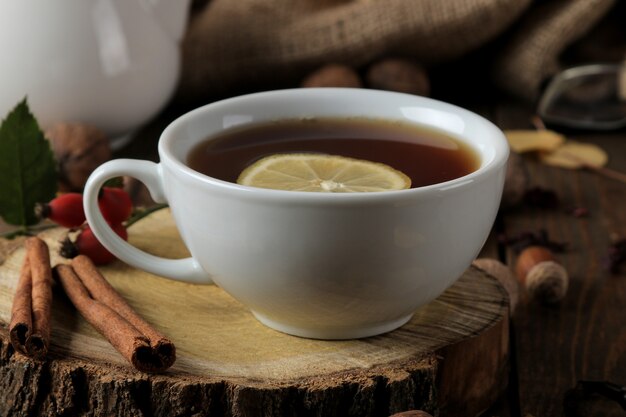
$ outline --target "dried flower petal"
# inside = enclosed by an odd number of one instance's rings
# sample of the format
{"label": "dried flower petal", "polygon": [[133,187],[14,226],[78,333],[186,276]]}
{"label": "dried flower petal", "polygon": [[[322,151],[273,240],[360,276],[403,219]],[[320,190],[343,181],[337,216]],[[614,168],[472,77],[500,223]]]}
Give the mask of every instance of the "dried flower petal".
{"label": "dried flower petal", "polygon": [[560,201],[558,196],[554,190],[547,189],[540,187],[534,187],[527,190],[524,195],[524,200],[525,204],[534,207],[551,209],[556,208],[560,205]]}
{"label": "dried flower petal", "polygon": [[546,164],[563,168],[572,169],[576,169],[583,168],[587,166],[602,167],[608,162],[608,155],[604,150],[596,145],[592,144],[569,141],[564,144],[553,151],[549,153],[545,153],[541,155],[541,161]]}
{"label": "dried flower petal", "polygon": [[587,208],[578,206],[573,206],[569,208],[568,212],[573,216],[577,218],[580,218],[589,217],[590,212]]}
{"label": "dried flower petal", "polygon": [[515,152],[521,153],[533,151],[551,151],[562,145],[565,141],[564,136],[551,130],[507,130],[504,132],[511,149]]}
{"label": "dried flower petal", "polygon": [[607,256],[605,260],[605,267],[613,274],[619,274],[621,269],[622,264],[626,263],[626,239],[622,239],[610,245]]}
{"label": "dried flower petal", "polygon": [[542,246],[547,248],[556,253],[563,253],[567,248],[567,243],[554,241],[549,239],[548,233],[545,229],[541,229],[537,232],[527,231],[511,237],[507,237],[506,235],[502,235],[498,236],[498,241],[503,244],[512,248],[516,253],[520,253],[524,249],[530,246]]}

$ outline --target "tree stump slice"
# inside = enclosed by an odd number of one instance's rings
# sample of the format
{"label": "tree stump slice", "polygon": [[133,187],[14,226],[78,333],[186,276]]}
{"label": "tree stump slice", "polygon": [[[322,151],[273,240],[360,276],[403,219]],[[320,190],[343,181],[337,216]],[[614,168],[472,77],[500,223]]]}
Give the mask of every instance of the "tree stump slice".
{"label": "tree stump slice", "polygon": [[[47,361],[36,362],[14,351],[8,337],[11,304],[24,254],[23,248],[0,255],[5,261],[0,267],[0,415],[145,416],[382,416],[413,409],[422,409],[439,416],[472,416],[487,408],[506,386],[508,371],[508,297],[497,281],[473,266],[439,298],[420,309],[406,326],[384,335],[359,340],[337,341],[310,340],[287,335],[268,328],[256,321],[248,310],[218,287],[187,284],[168,280],[134,269],[118,261],[100,269],[108,280],[144,318],[171,339],[177,347],[177,362],[167,371],[159,375],[136,372],[74,309],[58,286],[54,291],[52,341]],[[164,209],[149,216],[129,228],[129,239],[132,244],[154,254],[174,258],[187,257],[187,252],[178,235],[169,211]],[[49,243],[53,265],[66,261],[57,255],[59,242],[67,230],[56,228],[40,235]]]}

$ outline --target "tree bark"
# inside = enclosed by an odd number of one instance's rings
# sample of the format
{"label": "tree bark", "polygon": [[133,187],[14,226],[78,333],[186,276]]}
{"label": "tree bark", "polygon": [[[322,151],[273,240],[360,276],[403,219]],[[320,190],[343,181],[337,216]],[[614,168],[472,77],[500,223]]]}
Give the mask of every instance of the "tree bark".
{"label": "tree bark", "polygon": [[[149,374],[136,371],[90,326],[80,317],[58,287],[54,289],[52,340],[47,360],[38,363],[14,351],[7,340],[11,301],[24,251],[19,248],[5,256],[0,272],[0,416],[26,415],[61,416],[323,416],[382,416],[413,409],[422,409],[434,415],[448,416],[475,415],[489,406],[506,386],[508,365],[508,297],[497,281],[480,270],[471,268],[439,298],[418,311],[410,322],[398,330],[372,338],[344,341],[321,341],[293,337],[271,330],[258,323],[246,309],[218,287],[189,285],[163,279],[131,268],[119,262],[101,268],[101,272],[138,313],[176,344],[178,358],[173,367],[163,374]],[[178,238],[168,210],[162,210],[134,225],[130,231],[130,243],[153,253],[173,257],[185,256],[186,250]],[[51,246],[53,264],[64,261],[55,253],[64,230],[54,229],[41,235]]]}

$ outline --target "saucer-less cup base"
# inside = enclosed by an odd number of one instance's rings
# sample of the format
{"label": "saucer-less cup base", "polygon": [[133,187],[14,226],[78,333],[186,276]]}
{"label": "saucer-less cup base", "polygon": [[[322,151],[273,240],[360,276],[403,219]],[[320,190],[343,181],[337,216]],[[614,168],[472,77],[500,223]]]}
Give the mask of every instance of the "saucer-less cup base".
{"label": "saucer-less cup base", "polygon": [[[277,330],[303,337],[330,339],[358,338],[384,333],[404,324],[419,307],[434,299],[458,279],[478,254],[488,235],[498,210],[509,148],[501,131],[482,117],[452,105],[421,97],[381,91],[354,89],[296,89],[253,94],[210,104],[180,117],[166,128],[159,141],[160,163],[134,160],[114,160],[102,165],[92,174],[85,188],[84,199],[87,218],[98,239],[113,253],[128,264],[158,275],[192,283],[215,283],[251,310],[261,322]],[[445,133],[470,144],[480,156],[481,168],[463,177],[426,187],[391,192],[339,194],[295,192],[247,187],[214,179],[192,170],[185,163],[187,155],[196,144],[231,127],[268,122],[286,118],[320,118],[324,117],[368,117],[412,123]],[[171,260],[152,256],[133,247],[118,237],[104,221],[97,204],[97,192],[107,179],[124,175],[133,176],[144,182],[157,202],[168,202],[180,233],[191,254],[189,259]]]}
{"label": "saucer-less cup base", "polygon": [[342,326],[330,327],[326,325],[320,328],[309,327],[309,328],[296,327],[281,321],[274,321],[254,311],[251,311],[255,318],[263,324],[275,330],[296,336],[314,339],[326,339],[339,340],[363,338],[382,334],[396,329],[404,325],[412,318],[413,314],[390,321],[367,325],[360,327],[350,326],[346,327]]}

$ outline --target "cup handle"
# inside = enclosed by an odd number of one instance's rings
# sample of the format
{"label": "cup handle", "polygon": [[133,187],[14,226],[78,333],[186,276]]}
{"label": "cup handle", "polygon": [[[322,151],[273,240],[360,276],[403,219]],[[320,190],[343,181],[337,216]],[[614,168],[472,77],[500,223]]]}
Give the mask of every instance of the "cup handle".
{"label": "cup handle", "polygon": [[202,284],[210,284],[214,282],[193,258],[177,259],[168,259],[152,255],[134,247],[118,236],[111,228],[101,214],[98,204],[98,192],[108,179],[121,176],[131,176],[138,179],[146,185],[154,201],[158,203],[167,203],[162,183],[162,165],[150,161],[127,159],[118,159],[102,164],[92,173],[85,186],[83,203],[87,220],[96,237],[109,251],[125,263],[153,274],[180,281]]}

